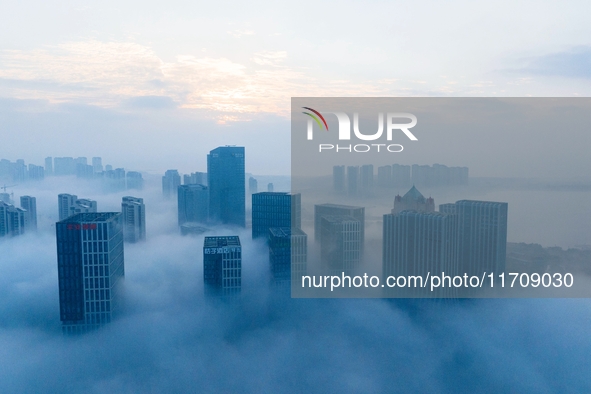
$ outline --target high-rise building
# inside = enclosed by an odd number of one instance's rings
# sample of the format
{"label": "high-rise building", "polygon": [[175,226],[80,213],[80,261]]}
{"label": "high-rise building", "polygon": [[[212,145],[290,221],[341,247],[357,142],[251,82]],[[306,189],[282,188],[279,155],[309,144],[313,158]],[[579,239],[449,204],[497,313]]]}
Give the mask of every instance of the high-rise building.
{"label": "high-rise building", "polygon": [[382,166],[378,167],[377,180],[377,184],[381,187],[385,187],[389,188],[393,186],[392,173],[392,166],[388,165],[384,166]]}
{"label": "high-rise building", "polygon": [[300,228],[282,227],[273,227],[269,229],[268,241],[269,247],[269,258],[271,270],[271,277],[273,284],[279,287],[290,287],[292,282],[301,283],[301,277],[306,274],[307,266],[307,236]]}
{"label": "high-rise building", "polygon": [[20,235],[25,232],[26,224],[26,211],[20,208],[17,208],[10,204],[0,201],[0,237],[8,237]]}
{"label": "high-rise building", "polygon": [[178,186],[178,220],[179,226],[189,222],[202,223],[207,223],[209,218],[209,191],[207,187],[201,184],[190,184],[186,185]]}
{"label": "high-rise building", "polygon": [[[454,275],[461,274],[458,269],[457,216],[434,212],[420,212],[407,210],[399,213],[386,214],[383,218],[383,249],[382,253],[384,278],[391,276],[425,276],[428,272],[435,273],[444,273],[448,275]],[[423,290],[410,289],[408,295],[422,295]],[[441,291],[437,296],[450,295],[450,286]]]}
{"label": "high-rise building", "polygon": [[394,214],[399,213],[405,210],[413,210],[419,212],[434,212],[435,208],[434,199],[430,197],[426,199],[418,190],[413,184],[411,189],[403,196],[397,195],[394,200],[394,206],[391,212]]}
{"label": "high-rise building", "polygon": [[126,190],[126,171],[122,168],[117,168],[113,170],[108,170],[104,172],[103,178],[104,186],[109,192],[118,192]]}
{"label": "high-rise building", "polygon": [[258,192],[258,184],[257,180],[253,177],[250,177],[249,180],[249,194],[254,194]]}
{"label": "high-rise building", "polygon": [[49,157],[45,158],[45,174],[48,176],[52,176],[53,174],[53,159],[52,157]]}
{"label": "high-rise building", "polygon": [[361,261],[362,250],[361,227],[360,221],[350,216],[334,216],[329,215],[321,217],[320,239],[321,255],[321,260],[323,265],[328,268],[330,275],[338,275],[342,273],[349,274],[353,273],[357,267],[358,268]]}
{"label": "high-rise building", "polygon": [[208,168],[208,182],[210,193],[210,207],[209,212],[210,218],[213,222],[218,223],[245,227],[245,151],[244,147],[225,146],[216,148],[210,152],[207,158]]}
{"label": "high-rise building", "polygon": [[63,194],[58,195],[59,220],[63,220],[75,214],[80,213],[97,213],[97,202],[93,200],[85,199],[78,199],[77,195]]}
{"label": "high-rise building", "polygon": [[28,179],[31,180],[43,180],[45,176],[45,171],[44,167],[31,164],[29,164],[28,167]]}
{"label": "high-rise building", "polygon": [[127,189],[142,190],[143,188],[144,181],[141,173],[139,172],[134,171],[130,171],[126,173],[127,183]]}
{"label": "high-rise building", "polygon": [[54,165],[53,167],[54,171],[54,175],[59,176],[72,175],[76,175],[76,163],[72,157],[54,157]]}
{"label": "high-rise building", "polygon": [[209,237],[209,236],[204,239],[203,253],[205,293],[213,295],[233,295],[238,294],[241,290],[241,266],[242,258],[240,241],[238,236],[221,236]]}
{"label": "high-rise building", "polygon": [[334,191],[339,192],[344,192],[345,190],[345,168],[344,164],[339,166],[333,166],[333,187]]}
{"label": "high-rise building", "polygon": [[267,192],[274,192],[274,187],[273,183],[268,183],[267,188]]}
{"label": "high-rise building", "polygon": [[100,173],[103,171],[102,158],[100,157],[94,157],[92,158],[92,162],[93,172],[96,173]]}
{"label": "high-rise building", "polygon": [[0,193],[0,202],[3,202],[7,204],[11,204],[11,195],[8,193]]}
{"label": "high-rise building", "polygon": [[357,196],[359,192],[359,187],[360,173],[359,166],[347,166],[347,192],[349,196]]}
{"label": "high-rise building", "polygon": [[20,196],[20,202],[21,208],[25,210],[25,226],[26,231],[37,231],[37,220],[36,201],[36,197],[26,196]]}
{"label": "high-rise building", "polygon": [[64,334],[82,333],[110,322],[120,303],[120,292],[121,280],[124,276],[124,252],[121,213],[84,213],[75,215],[56,223],[60,313],[60,317]]}
{"label": "high-rise building", "polygon": [[411,185],[411,167],[407,165],[394,164],[392,167],[392,178],[393,186],[398,187],[407,187]]}
{"label": "high-rise building", "polygon": [[351,206],[335,204],[320,204],[314,206],[314,229],[315,233],[314,238],[316,242],[320,241],[321,235],[321,220],[322,216],[351,216],[360,222],[360,228],[362,248],[363,250],[365,219],[365,208],[363,207]]}
{"label": "high-rise building", "polygon": [[301,196],[299,193],[295,194],[283,192],[260,192],[252,195],[252,239],[262,237],[267,238],[271,227],[288,227],[301,228]]}
{"label": "high-rise building", "polygon": [[162,178],[162,186],[163,196],[166,198],[171,198],[175,197],[177,192],[180,185],[181,179],[179,174],[177,170],[167,170],[165,174]]}
{"label": "high-rise building", "polygon": [[146,238],[145,210],[145,206],[142,198],[139,198],[128,196],[122,198],[122,216],[124,240],[127,242],[133,243],[145,240]]}
{"label": "high-rise building", "polygon": [[194,184],[198,184],[202,185],[207,186],[207,173],[201,172],[194,172],[196,173],[186,174],[183,177],[183,184],[185,185]]}
{"label": "high-rise building", "polygon": [[79,178],[83,178],[90,179],[94,178],[95,173],[93,167],[93,166],[81,163],[77,163],[76,166],[76,176]]}
{"label": "high-rise building", "polygon": [[471,274],[480,275],[484,272],[491,273],[501,273],[505,271],[506,255],[508,208],[508,203],[498,202],[461,200],[453,204],[440,204],[440,212],[455,213],[458,221],[459,265],[462,271]]}
{"label": "high-rise building", "polygon": [[360,171],[360,187],[361,185],[360,191],[362,195],[366,195],[371,194],[374,186],[374,170],[373,165],[362,165]]}

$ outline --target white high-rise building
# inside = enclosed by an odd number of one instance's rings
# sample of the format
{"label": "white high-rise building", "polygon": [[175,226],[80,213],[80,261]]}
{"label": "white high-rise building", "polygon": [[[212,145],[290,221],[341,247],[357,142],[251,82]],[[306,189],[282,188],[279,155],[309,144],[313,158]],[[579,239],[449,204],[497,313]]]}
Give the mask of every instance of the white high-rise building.
{"label": "white high-rise building", "polygon": [[97,202],[93,200],[85,199],[78,199],[77,195],[63,194],[58,195],[59,216],[59,220],[63,220],[75,214],[80,213],[97,213]]}
{"label": "white high-rise building", "polygon": [[33,231],[37,230],[37,221],[36,202],[36,198],[29,196],[20,196],[20,204],[22,209],[26,210],[26,215],[25,213],[26,218],[25,223],[26,221],[26,227],[25,225],[27,231]]}
{"label": "white high-rise building", "polygon": [[15,207],[0,200],[0,237],[21,235],[25,232],[26,220],[26,216],[25,218],[26,211],[20,208]]}
{"label": "white high-rise building", "polygon": [[122,199],[123,232],[125,241],[133,243],[140,241],[145,240],[146,236],[145,217],[145,206],[142,198],[137,198],[128,196]]}

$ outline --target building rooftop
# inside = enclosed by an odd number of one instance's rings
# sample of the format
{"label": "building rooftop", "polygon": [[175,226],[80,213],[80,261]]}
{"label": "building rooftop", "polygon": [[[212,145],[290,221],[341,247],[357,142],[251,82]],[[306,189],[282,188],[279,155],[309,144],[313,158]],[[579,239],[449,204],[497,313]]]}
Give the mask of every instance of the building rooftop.
{"label": "building rooftop", "polygon": [[229,246],[240,246],[240,241],[238,236],[207,236],[204,240],[204,248],[209,248]]}
{"label": "building rooftop", "polygon": [[357,219],[353,217],[345,215],[326,215],[322,216],[322,219],[333,223],[354,222],[360,223],[361,222]]}
{"label": "building rooftop", "polygon": [[286,238],[292,236],[306,236],[306,233],[302,231],[302,230],[298,228],[282,227],[271,227],[273,228],[269,228],[269,230],[272,236],[277,237]]}
{"label": "building rooftop", "polygon": [[326,203],[324,204],[317,204],[314,206],[328,207],[332,208],[347,209],[364,209],[364,207],[354,206],[342,205],[338,204]]}
{"label": "building rooftop", "polygon": [[58,223],[72,223],[93,222],[98,222],[107,221],[116,216],[122,214],[118,212],[102,212],[100,213],[79,213],[65,219]]}
{"label": "building rooftop", "polygon": [[425,197],[419,192],[417,188],[413,185],[411,189],[402,197],[403,200],[408,201],[418,201],[423,202],[425,201]]}

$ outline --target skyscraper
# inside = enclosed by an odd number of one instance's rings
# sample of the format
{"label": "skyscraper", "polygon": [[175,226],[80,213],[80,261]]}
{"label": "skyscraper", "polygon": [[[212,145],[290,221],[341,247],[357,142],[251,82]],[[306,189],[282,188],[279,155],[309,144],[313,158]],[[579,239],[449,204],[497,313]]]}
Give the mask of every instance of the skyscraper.
{"label": "skyscraper", "polygon": [[167,170],[165,174],[162,178],[162,186],[163,196],[166,198],[173,198],[176,194],[178,190],[178,186],[180,186],[181,179],[179,174],[177,170]]}
{"label": "skyscraper", "polygon": [[345,190],[345,168],[344,164],[339,166],[333,166],[333,187],[334,191],[339,192],[344,192]]}
{"label": "skyscraper", "polygon": [[128,196],[122,198],[122,216],[124,240],[127,242],[133,243],[145,240],[146,238],[145,210],[145,206],[142,198],[139,198]]}
{"label": "skyscraper", "polygon": [[224,146],[226,147],[219,147],[211,151],[207,157],[208,169],[208,182],[210,193],[210,207],[209,211],[210,219],[214,222],[224,224],[234,225],[245,227],[245,151],[244,147]]}
{"label": "skyscraper", "polygon": [[330,275],[339,275],[343,272],[350,275],[359,265],[361,261],[362,250],[361,233],[360,231],[361,225],[360,221],[350,216],[334,216],[328,215],[321,218],[321,235],[320,239],[321,249],[321,260],[323,265],[328,268]]}
{"label": "skyscraper", "polygon": [[269,242],[269,257],[271,272],[272,283],[279,287],[290,287],[292,280],[297,284],[301,282],[301,277],[306,274],[307,266],[307,236],[300,228],[282,227],[274,227],[269,229],[268,244]]}
{"label": "skyscraper", "polygon": [[205,237],[203,249],[204,275],[205,293],[213,295],[234,295],[239,293],[241,289],[241,244],[238,236],[216,236],[214,237]]}
{"label": "skyscraper", "polygon": [[201,172],[194,172],[196,173],[186,174],[183,177],[183,184],[185,185],[194,184],[198,184],[202,185],[207,186],[207,173]]}
{"label": "skyscraper", "polygon": [[363,248],[364,239],[365,215],[365,208],[363,207],[351,206],[335,204],[320,204],[314,206],[314,227],[315,233],[314,237],[315,241],[320,241],[321,235],[321,220],[322,216],[351,216],[360,222],[360,229],[362,248]]}
{"label": "skyscraper", "polygon": [[103,171],[102,158],[100,157],[94,157],[92,158],[92,162],[93,172],[95,173],[99,173]]}
{"label": "skyscraper", "polygon": [[288,227],[301,228],[301,196],[299,193],[295,194],[283,192],[260,192],[252,195],[252,239],[262,237],[267,238],[271,227]]}
{"label": "skyscraper", "polygon": [[143,188],[144,181],[141,173],[139,172],[134,171],[130,171],[126,173],[127,183],[127,189],[142,190]]}
{"label": "skyscraper", "polygon": [[64,333],[81,333],[110,322],[120,303],[120,282],[124,275],[124,252],[121,213],[81,213],[56,223],[60,313]]}
{"label": "skyscraper", "polygon": [[208,223],[209,213],[209,191],[207,187],[201,184],[190,184],[186,185],[178,186],[178,220],[179,226],[189,222],[204,223]]}
{"label": "skyscraper", "polygon": [[54,175],[53,174],[53,159],[52,157],[49,157],[45,158],[45,175],[50,176]]}
{"label": "skyscraper", "polygon": [[362,165],[360,171],[360,191],[362,195],[368,195],[372,193],[374,185],[374,169],[373,165]]}
{"label": "skyscraper", "polygon": [[25,217],[26,215],[25,223],[26,231],[33,231],[37,230],[37,221],[36,202],[36,198],[29,196],[20,196],[20,202],[21,208],[25,210]]}
{"label": "skyscraper", "polygon": [[379,186],[389,188],[393,186],[392,173],[392,166],[388,165],[384,166],[382,166],[378,167],[377,182]]}
{"label": "skyscraper", "polygon": [[[383,277],[394,276],[425,275],[429,272],[434,273],[440,273],[444,272],[448,275],[460,274],[458,266],[457,219],[455,215],[433,212],[420,212],[407,210],[399,213],[386,214],[383,218],[383,249],[382,253],[383,265]],[[421,291],[409,290],[408,295],[418,295],[425,292]],[[439,295],[450,295],[449,287]]]}
{"label": "skyscraper", "polygon": [[505,271],[507,235],[508,203],[500,202],[460,200],[456,202],[454,207],[449,204],[440,205],[440,211],[451,212],[455,211],[458,221],[459,264],[462,271],[471,274],[481,275],[485,272],[501,273]]}
{"label": "skyscraper", "polygon": [[250,177],[249,180],[249,194],[254,194],[258,192],[258,184],[257,180],[253,177]]}
{"label": "skyscraper", "polygon": [[413,184],[411,189],[403,196],[397,195],[394,200],[394,206],[391,212],[394,214],[399,213],[405,210],[413,210],[419,212],[434,212],[435,205],[434,203],[434,199],[430,197],[426,199],[418,190]]}
{"label": "skyscraper", "polygon": [[347,192],[349,196],[357,196],[359,192],[359,187],[360,173],[359,166],[347,166]]}
{"label": "skyscraper", "polygon": [[64,194],[58,195],[59,216],[59,220],[63,220],[75,214],[80,213],[97,213],[97,202],[93,200],[85,199],[78,199],[76,195]]}
{"label": "skyscraper", "polygon": [[25,232],[26,222],[26,211],[20,208],[17,208],[0,200],[0,237],[8,237],[20,235]]}

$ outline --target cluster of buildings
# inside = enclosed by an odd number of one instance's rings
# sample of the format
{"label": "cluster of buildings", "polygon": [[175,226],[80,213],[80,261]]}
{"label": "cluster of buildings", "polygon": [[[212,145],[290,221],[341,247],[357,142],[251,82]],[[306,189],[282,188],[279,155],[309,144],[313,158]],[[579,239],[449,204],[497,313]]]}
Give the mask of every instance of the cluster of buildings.
{"label": "cluster of buildings", "polygon": [[[507,203],[462,200],[452,204],[442,204],[436,212],[434,198],[425,198],[414,185],[404,196],[396,195],[391,213],[383,214],[382,264],[384,276],[423,274],[428,271],[458,273],[500,272],[504,271],[507,228]],[[60,316],[65,333],[83,332],[111,321],[121,301],[119,284],[124,276],[124,243],[146,240],[145,206],[142,198],[127,196],[122,199],[121,212],[99,212],[96,201],[61,193],[58,197],[59,221],[56,225],[60,310]],[[202,233],[208,230],[205,226],[224,225],[230,228],[245,228],[245,204],[246,192],[244,147],[224,146],[210,151],[207,158],[207,172],[184,175],[183,185],[178,170],[170,170],[161,178],[164,197],[176,197],[178,204],[178,222],[183,234]],[[258,192],[251,176],[248,183],[252,200],[252,239],[265,242],[268,249],[270,277],[274,287],[290,289],[292,281],[299,283],[308,270],[308,236],[302,229],[302,202],[300,193],[274,192]],[[320,271],[329,274],[354,274],[364,263],[365,247],[365,207],[327,203],[314,205],[314,240],[319,246]],[[207,295],[232,296],[240,293],[242,286],[242,245],[238,235],[205,236],[203,244],[203,281]],[[36,226],[35,197],[22,196],[20,209],[0,201],[0,235],[16,235]],[[349,167],[335,166],[335,186],[344,187],[343,177],[362,188],[373,185],[373,166]],[[390,175],[395,170],[406,174],[405,166],[390,166]],[[93,171],[99,168],[100,161],[93,161]]]}
{"label": "cluster of buildings", "polygon": [[93,179],[100,179],[104,184],[106,190],[116,192],[131,189],[142,190],[144,182],[141,172],[131,171],[126,172],[123,168],[114,168],[110,165],[102,166],[102,157],[92,157],[90,164],[86,157],[79,157],[75,158],[71,157],[47,157],[45,160],[45,167],[31,164],[27,166],[23,160],[19,159],[14,162],[4,159],[0,159],[0,180],[17,184],[27,181],[34,180],[41,180],[48,176],[77,176],[78,178]]}
{"label": "cluster of buildings", "polygon": [[467,167],[448,167],[444,165],[436,164],[432,166],[426,165],[405,165],[395,164],[378,167],[376,175],[373,165],[347,166],[342,165],[333,167],[333,189],[340,193],[346,193],[350,196],[361,196],[370,194],[377,185],[382,188],[409,187],[413,184],[419,186],[431,187],[468,185],[468,175],[469,171]]}

